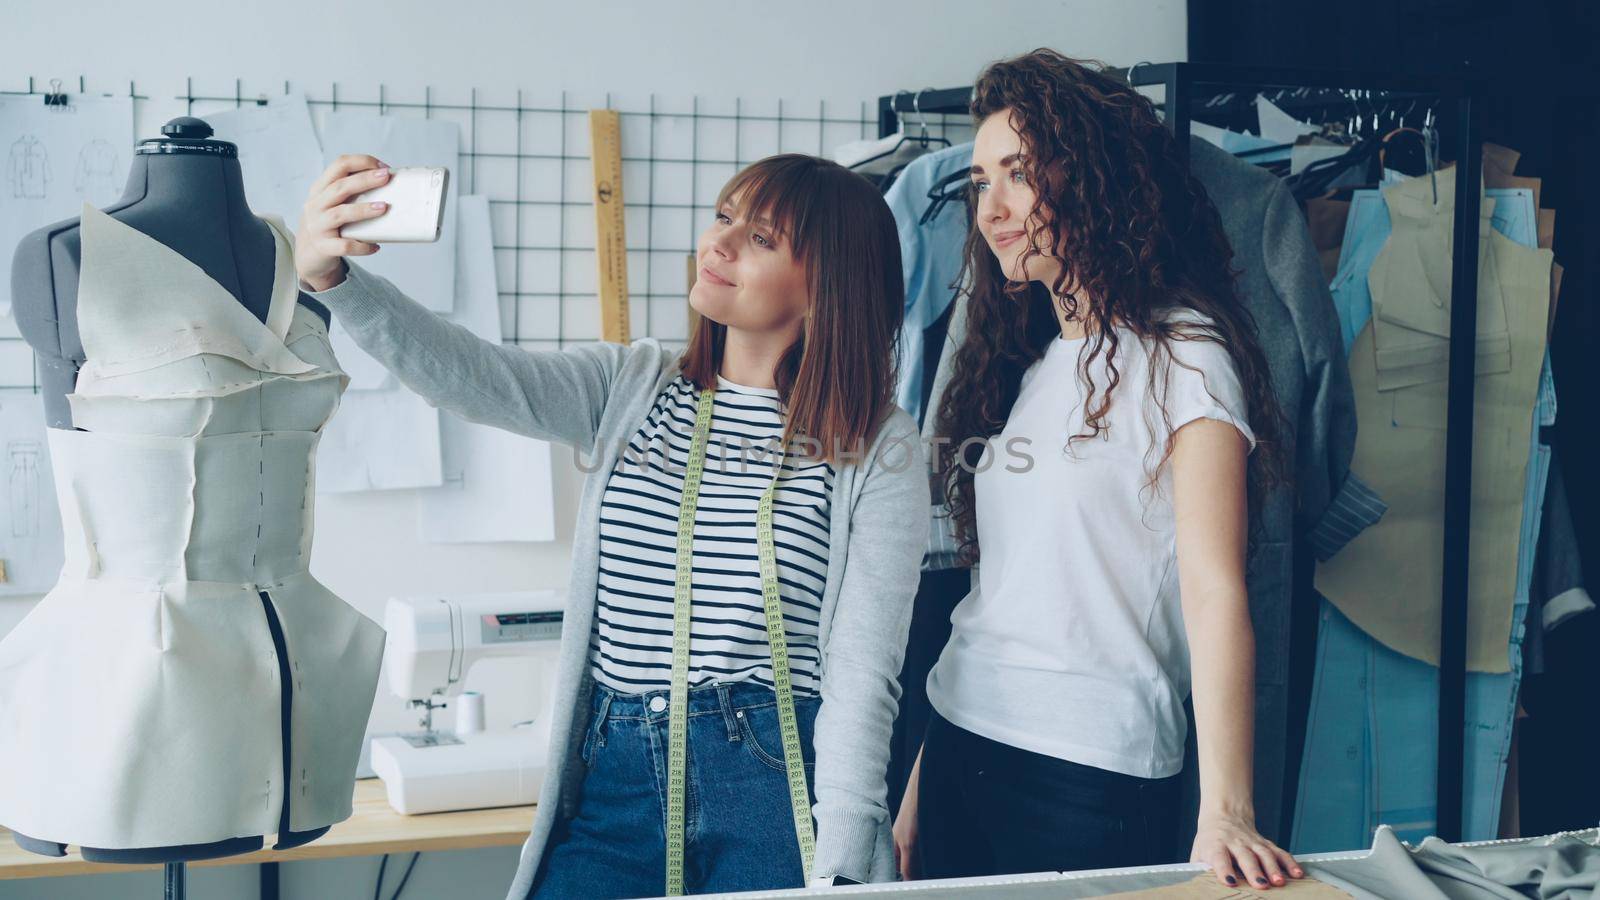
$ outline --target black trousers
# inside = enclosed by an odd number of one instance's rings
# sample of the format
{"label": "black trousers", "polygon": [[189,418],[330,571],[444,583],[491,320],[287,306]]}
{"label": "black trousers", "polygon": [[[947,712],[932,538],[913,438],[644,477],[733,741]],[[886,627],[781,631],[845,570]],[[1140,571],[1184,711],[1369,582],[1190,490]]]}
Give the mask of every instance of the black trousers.
{"label": "black trousers", "polygon": [[918,788],[918,838],[922,876],[932,878],[963,877],[1149,865],[1181,861],[1173,840],[1179,805],[1178,775],[1153,781],[1086,766],[996,742],[953,725],[934,712],[924,745]]}
{"label": "black trousers", "polygon": [[923,571],[915,599],[904,663],[899,678],[902,694],[891,740],[891,754],[887,772],[888,806],[892,816],[897,814],[910,774],[926,732],[931,711],[926,692],[926,683],[929,673],[943,651],[952,631],[951,618],[954,609],[969,592],[971,580],[970,570],[965,567]]}

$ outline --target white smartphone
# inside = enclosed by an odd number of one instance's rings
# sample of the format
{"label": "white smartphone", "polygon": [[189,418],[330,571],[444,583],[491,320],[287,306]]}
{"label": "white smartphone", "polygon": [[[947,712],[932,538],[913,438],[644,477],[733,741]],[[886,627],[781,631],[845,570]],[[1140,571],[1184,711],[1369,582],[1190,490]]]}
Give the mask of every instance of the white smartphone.
{"label": "white smartphone", "polygon": [[359,203],[386,201],[390,206],[379,216],[343,226],[340,230],[341,237],[377,243],[437,241],[441,234],[448,174],[446,167],[395,167],[385,184],[359,195],[350,202]]}

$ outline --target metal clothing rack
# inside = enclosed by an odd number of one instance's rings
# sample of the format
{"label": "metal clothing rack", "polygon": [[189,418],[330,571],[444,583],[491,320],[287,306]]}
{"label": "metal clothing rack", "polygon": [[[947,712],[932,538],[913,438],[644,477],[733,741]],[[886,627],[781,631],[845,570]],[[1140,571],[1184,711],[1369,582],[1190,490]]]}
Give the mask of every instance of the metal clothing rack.
{"label": "metal clothing rack", "polygon": [[926,115],[938,115],[942,117],[951,115],[966,116],[972,91],[970,87],[941,89],[927,88],[920,91],[901,91],[896,94],[880,97],[878,103],[878,134],[880,138],[895,133],[899,126],[899,113],[918,113]]}
{"label": "metal clothing rack", "polygon": [[[1136,65],[1123,72],[1134,87],[1163,86],[1165,119],[1176,135],[1180,152],[1187,152],[1190,124],[1197,111],[1215,110],[1219,104],[1247,103],[1257,92],[1283,89],[1291,94],[1284,106],[1289,112],[1327,105],[1343,91],[1366,91],[1385,99],[1425,98],[1439,103],[1441,124],[1453,134],[1457,172],[1453,233],[1452,284],[1448,380],[1437,770],[1437,834],[1447,841],[1460,841],[1463,820],[1466,682],[1467,602],[1474,397],[1478,258],[1477,228],[1482,170],[1482,138],[1472,102],[1488,85],[1457,75],[1410,75],[1342,70],[1264,67],[1182,62]],[[901,113],[953,113],[967,111],[972,88],[951,88],[879,97],[879,136],[895,132]],[[1453,104],[1453,122],[1442,113]]]}
{"label": "metal clothing rack", "polygon": [[1436,799],[1436,831],[1443,840],[1459,842],[1463,823],[1467,636],[1471,474],[1475,380],[1476,313],[1478,289],[1478,227],[1482,170],[1482,143],[1470,83],[1457,76],[1415,76],[1336,70],[1274,68],[1195,63],[1169,63],[1133,67],[1128,80],[1135,86],[1164,85],[1167,119],[1185,151],[1194,107],[1224,93],[1293,88],[1372,91],[1391,98],[1424,97],[1437,100],[1442,111],[1454,104],[1455,186],[1445,465]]}

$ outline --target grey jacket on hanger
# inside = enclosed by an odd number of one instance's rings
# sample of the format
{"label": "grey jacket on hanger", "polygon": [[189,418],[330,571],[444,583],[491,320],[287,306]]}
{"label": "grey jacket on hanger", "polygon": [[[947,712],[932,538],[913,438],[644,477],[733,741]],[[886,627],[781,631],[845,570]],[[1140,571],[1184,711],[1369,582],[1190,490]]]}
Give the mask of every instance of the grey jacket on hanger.
{"label": "grey jacket on hanger", "polygon": [[[1355,404],[1335,310],[1305,218],[1281,179],[1198,138],[1190,138],[1191,167],[1217,207],[1235,254],[1239,293],[1254,318],[1275,389],[1289,425],[1285,438],[1293,463],[1294,484],[1270,494],[1263,504],[1248,566],[1248,587],[1256,644],[1255,773],[1254,802],[1261,833],[1280,843],[1288,733],[1289,632],[1296,534],[1302,534],[1318,559],[1327,559],[1385,512],[1386,506],[1349,471],[1356,435]],[[949,382],[954,351],[965,338],[967,313],[964,293],[956,299],[931,393],[934,408]],[[1192,740],[1184,771],[1190,810],[1198,810],[1198,775]],[[934,437],[936,416],[929,415],[922,426],[925,440]],[[1194,816],[1185,816],[1183,830],[1192,839]],[[950,528],[949,518],[935,517],[934,527]]]}

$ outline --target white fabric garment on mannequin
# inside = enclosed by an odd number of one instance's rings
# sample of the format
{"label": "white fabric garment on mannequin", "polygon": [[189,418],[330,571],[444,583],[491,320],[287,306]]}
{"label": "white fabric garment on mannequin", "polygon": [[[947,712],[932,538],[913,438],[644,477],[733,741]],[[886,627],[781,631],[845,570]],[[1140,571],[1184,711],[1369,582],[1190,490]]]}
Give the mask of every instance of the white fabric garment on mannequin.
{"label": "white fabric garment on mannequin", "polygon": [[[274,286],[265,325],[196,265],[161,243],[86,204],[81,222],[82,254],[77,312],[86,359],[70,401],[77,431],[49,430],[64,532],[65,564],[56,586],[0,644],[0,823],[37,839],[112,849],[194,844],[277,833],[287,797],[289,831],[310,831],[348,818],[363,732],[374,696],[384,637],[382,628],[324,588],[309,574],[316,444],[346,385],[318,315],[298,304],[290,237],[279,219],[267,218],[277,248]],[[273,620],[281,632],[293,684],[281,686]],[[290,690],[289,761],[282,758],[284,686]]]}

